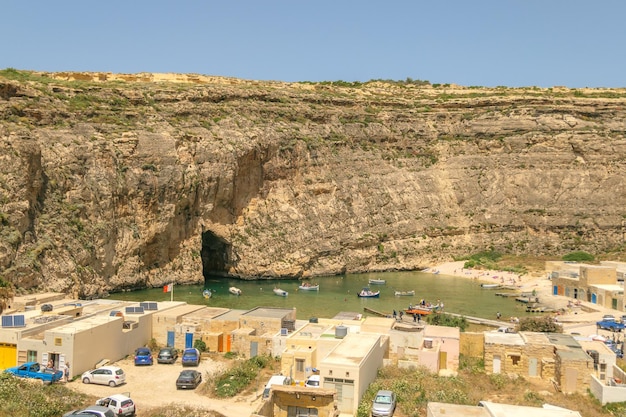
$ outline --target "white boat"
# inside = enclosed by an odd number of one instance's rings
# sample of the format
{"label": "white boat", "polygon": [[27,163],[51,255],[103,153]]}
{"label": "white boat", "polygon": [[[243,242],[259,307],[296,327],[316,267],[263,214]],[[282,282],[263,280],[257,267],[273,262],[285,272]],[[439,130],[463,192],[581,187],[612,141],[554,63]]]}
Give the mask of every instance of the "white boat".
{"label": "white boat", "polygon": [[357,296],[361,298],[379,298],[380,294],[380,291],[371,291],[368,287],[364,287],[358,294],[357,292]]}
{"label": "white boat", "polygon": [[241,289],[240,289],[236,287],[230,287],[229,290],[230,293],[234,295],[241,295],[242,292]]}
{"label": "white boat", "polygon": [[415,294],[415,290],[410,290],[412,291],[395,291],[395,296],[414,296]]}
{"label": "white boat", "polygon": [[202,293],[203,297],[206,299],[207,299],[211,298],[212,294],[211,290],[207,289],[205,289]]}
{"label": "white boat", "polygon": [[286,297],[288,296],[288,292],[283,290],[279,288],[274,288],[273,291],[276,295],[284,297]]}
{"label": "white boat", "polygon": [[308,291],[319,291],[319,284],[314,285],[309,283],[304,283],[299,286],[299,290]]}
{"label": "white boat", "polygon": [[489,289],[498,288],[500,287],[500,284],[481,284],[481,287],[485,289]]}
{"label": "white boat", "polygon": [[382,279],[369,279],[369,284],[372,285],[382,285],[386,284],[386,280]]}

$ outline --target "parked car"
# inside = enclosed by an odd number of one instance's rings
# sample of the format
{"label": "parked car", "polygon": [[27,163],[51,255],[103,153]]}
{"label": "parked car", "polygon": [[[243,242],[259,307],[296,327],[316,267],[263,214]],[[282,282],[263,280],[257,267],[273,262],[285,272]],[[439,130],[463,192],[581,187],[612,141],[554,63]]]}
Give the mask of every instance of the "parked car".
{"label": "parked car", "polygon": [[89,406],[89,407],[69,412],[63,415],[63,417],[116,417],[114,412],[106,407],[96,405],[94,406]]}
{"label": "parked car", "polygon": [[396,405],[396,395],[392,391],[386,390],[381,390],[377,392],[373,402],[371,413],[372,417],[391,417],[395,411]]}
{"label": "parked car", "polygon": [[135,353],[134,362],[135,365],[153,365],[153,358],[152,353],[149,348],[143,347],[136,349]]}
{"label": "parked car", "polygon": [[194,348],[188,348],[183,351],[183,352],[181,361],[183,366],[198,366],[200,362],[200,353],[198,349]]}
{"label": "parked car", "polygon": [[170,347],[165,347],[160,350],[157,356],[157,362],[160,363],[175,363],[178,357],[178,351],[176,348]]}
{"label": "parked car", "polygon": [[291,379],[285,376],[281,375],[275,375],[271,377],[270,378],[268,382],[267,382],[262,395],[263,399],[265,399],[269,398],[270,391],[272,386],[275,385],[288,385],[291,383]]}
{"label": "parked car", "polygon": [[116,416],[134,416],[136,412],[136,406],[131,398],[125,395],[120,394],[116,394],[108,397],[102,398],[96,401],[96,405],[105,407],[113,411]]}
{"label": "parked car", "polygon": [[305,385],[306,387],[315,388],[319,388],[320,386],[320,376],[318,375],[312,375],[305,381]]}
{"label": "parked car", "polygon": [[104,366],[96,369],[84,372],[81,377],[83,383],[87,384],[91,383],[104,385],[108,385],[112,387],[125,383],[125,373],[121,368],[114,366]]}
{"label": "parked car", "polygon": [[202,378],[201,373],[195,370],[183,370],[179,375],[176,381],[176,385],[177,389],[185,389],[189,388],[194,389],[202,382]]}
{"label": "parked car", "polygon": [[607,315],[603,315],[602,320],[603,321],[615,321],[616,319],[614,315],[610,314],[605,314]]}

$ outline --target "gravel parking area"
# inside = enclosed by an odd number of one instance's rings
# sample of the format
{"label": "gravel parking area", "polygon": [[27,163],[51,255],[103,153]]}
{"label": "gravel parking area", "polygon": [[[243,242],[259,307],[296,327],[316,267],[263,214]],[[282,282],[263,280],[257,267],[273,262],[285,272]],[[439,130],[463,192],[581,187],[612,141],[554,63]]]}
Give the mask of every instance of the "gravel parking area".
{"label": "gravel parking area", "polygon": [[226,368],[227,363],[203,357],[199,367],[182,367],[179,358],[175,364],[156,364],[149,366],[135,366],[132,357],[110,364],[121,367],[126,374],[126,383],[117,387],[89,384],[83,384],[80,378],[68,383],[68,387],[81,392],[101,398],[114,394],[129,394],[136,404],[138,417],[142,417],[146,411],[152,408],[170,405],[182,404],[214,410],[228,417],[242,417],[249,416],[259,404],[256,394],[249,398],[219,399],[212,398],[199,394],[202,385],[195,390],[178,390],[175,384],[176,378],[183,369],[196,369],[202,373],[204,384],[208,376],[221,372]]}

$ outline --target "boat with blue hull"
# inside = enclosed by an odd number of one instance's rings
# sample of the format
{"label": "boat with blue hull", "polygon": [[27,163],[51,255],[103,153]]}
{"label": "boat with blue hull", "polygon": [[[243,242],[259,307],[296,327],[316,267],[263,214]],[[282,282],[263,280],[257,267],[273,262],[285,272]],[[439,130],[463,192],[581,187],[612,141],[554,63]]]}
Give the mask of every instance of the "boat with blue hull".
{"label": "boat with blue hull", "polygon": [[369,287],[364,287],[358,294],[357,292],[357,296],[361,298],[379,298],[380,295],[380,291],[371,291]]}

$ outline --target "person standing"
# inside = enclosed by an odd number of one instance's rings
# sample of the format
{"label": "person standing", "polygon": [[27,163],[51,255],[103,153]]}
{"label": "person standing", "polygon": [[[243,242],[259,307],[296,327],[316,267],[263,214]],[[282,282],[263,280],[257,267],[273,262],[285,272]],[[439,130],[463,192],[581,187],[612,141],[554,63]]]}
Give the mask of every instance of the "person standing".
{"label": "person standing", "polygon": [[64,373],[65,382],[69,382],[70,370],[70,362],[66,362],[65,364]]}

